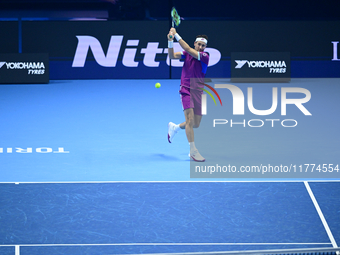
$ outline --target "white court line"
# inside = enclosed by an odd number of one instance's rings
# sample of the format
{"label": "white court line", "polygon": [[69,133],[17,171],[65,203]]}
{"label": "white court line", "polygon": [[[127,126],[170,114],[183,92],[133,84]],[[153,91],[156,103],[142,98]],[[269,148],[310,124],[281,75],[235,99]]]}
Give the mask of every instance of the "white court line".
{"label": "white court line", "polygon": [[329,238],[334,248],[338,248],[337,244],[330,229],[326,220],[324,216],[312,191],[307,181],[304,182],[304,183],[309,194],[317,211],[320,218],[326,231]]}
{"label": "white court line", "polygon": [[[142,245],[140,246],[155,245],[164,246],[197,245],[209,245],[213,246],[222,245],[220,246],[227,245],[235,246],[242,245],[249,245],[247,246],[256,245],[327,245],[331,244],[334,248],[338,248],[338,247],[332,234],[317,202],[311,190],[307,181],[295,180],[270,180],[262,181],[264,180],[255,181],[250,181],[103,181],[81,182],[0,182],[0,184],[4,183],[19,184],[76,184],[86,183],[84,184],[105,183],[177,183],[218,182],[266,182],[304,182],[308,192],[314,204],[323,223],[329,237],[331,241],[330,243],[127,243],[105,244],[28,244],[6,245],[0,245],[0,247],[11,246],[11,247],[15,246],[16,255],[20,255],[20,246],[31,247],[38,247],[69,246],[135,246]],[[340,180],[312,180],[311,182],[339,182]]]}
{"label": "white court line", "polygon": [[[278,183],[276,182],[283,183],[298,183],[307,182],[308,181],[301,180],[251,180],[237,181],[227,180],[225,181],[67,181],[45,182],[0,182],[0,184],[95,184],[116,183],[250,183]],[[309,183],[310,182],[340,182],[340,180],[334,179],[330,180],[308,180]]]}
{"label": "white court line", "polygon": [[72,247],[87,246],[150,246],[189,246],[187,245],[194,246],[249,246],[254,246],[259,245],[257,246],[265,245],[263,246],[273,245],[277,246],[278,245],[328,245],[332,243],[114,243],[112,244],[28,244],[6,245],[0,245],[0,247],[10,247],[15,246],[15,255],[20,255],[20,247],[69,247],[74,246]]}
{"label": "white court line", "polygon": [[109,244],[22,244],[12,245],[6,244],[8,245],[0,245],[0,247],[10,247],[15,246],[17,250],[20,246],[29,247],[38,247],[71,246],[150,246],[188,246],[186,245],[195,246],[225,246],[229,245],[231,246],[246,245],[250,246],[263,245],[276,245],[274,246],[281,245],[328,245],[332,243],[113,243]]}

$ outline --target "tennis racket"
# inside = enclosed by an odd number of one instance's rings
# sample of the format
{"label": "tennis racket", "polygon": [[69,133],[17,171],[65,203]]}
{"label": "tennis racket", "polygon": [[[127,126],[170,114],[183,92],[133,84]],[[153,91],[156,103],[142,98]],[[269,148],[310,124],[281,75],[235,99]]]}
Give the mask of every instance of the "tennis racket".
{"label": "tennis racket", "polygon": [[[172,23],[172,27],[178,27],[180,25],[181,21],[181,19],[175,7],[172,7],[171,13]],[[172,38],[171,34],[170,37],[171,38]]]}

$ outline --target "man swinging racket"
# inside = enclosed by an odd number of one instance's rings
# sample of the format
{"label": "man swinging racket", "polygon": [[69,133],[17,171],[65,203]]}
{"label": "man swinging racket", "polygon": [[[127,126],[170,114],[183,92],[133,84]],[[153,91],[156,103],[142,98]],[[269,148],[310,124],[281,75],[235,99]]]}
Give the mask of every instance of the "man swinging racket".
{"label": "man swinging racket", "polygon": [[[175,28],[171,28],[169,34],[167,35],[168,39],[168,51],[170,59],[184,59],[181,77],[180,91],[179,91],[184,112],[185,118],[185,122],[178,124],[177,125],[171,122],[168,125],[168,141],[171,143],[176,133],[181,129],[185,129],[186,134],[190,147],[190,156],[194,161],[203,162],[206,160],[200,154],[195,146],[194,139],[194,132],[193,128],[198,128],[202,119],[201,106],[201,98],[203,90],[199,88],[204,88],[204,79],[208,65],[209,59],[209,54],[204,51],[207,45],[208,36],[204,35],[198,35],[194,43],[194,48],[191,48],[181,37],[177,32]],[[174,53],[173,46],[173,40],[174,36],[184,51]]]}

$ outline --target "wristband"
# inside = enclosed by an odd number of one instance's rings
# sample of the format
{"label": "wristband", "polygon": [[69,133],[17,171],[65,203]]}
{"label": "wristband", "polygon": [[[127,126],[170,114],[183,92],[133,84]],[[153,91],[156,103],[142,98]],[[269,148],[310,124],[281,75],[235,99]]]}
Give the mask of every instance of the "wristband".
{"label": "wristband", "polygon": [[168,41],[168,48],[173,48],[173,41],[171,40],[172,41]]}
{"label": "wristband", "polygon": [[177,41],[181,40],[182,39],[180,35],[177,33],[174,35]]}

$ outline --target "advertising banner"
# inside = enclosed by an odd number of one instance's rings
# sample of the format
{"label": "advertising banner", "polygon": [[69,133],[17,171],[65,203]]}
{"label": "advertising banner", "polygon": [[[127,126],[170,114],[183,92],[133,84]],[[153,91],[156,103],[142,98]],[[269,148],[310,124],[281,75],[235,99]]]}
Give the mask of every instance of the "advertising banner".
{"label": "advertising banner", "polygon": [[[170,26],[168,21],[23,21],[22,26],[22,53],[49,52],[52,79],[157,79],[180,78],[183,62],[176,60],[169,61],[166,36],[169,30]],[[340,64],[338,50],[340,30],[340,22],[336,21],[230,21],[184,20],[176,30],[190,47],[194,47],[194,42],[197,35],[205,34],[209,37],[206,50],[209,54],[210,58],[207,75],[211,77],[218,77],[229,78],[238,71],[244,71],[248,68],[261,75],[260,70],[264,71],[268,68],[250,68],[246,65],[235,71],[236,63],[231,58],[231,53],[254,53],[258,52],[285,53],[285,63],[288,67],[275,67],[268,70],[276,73],[269,73],[275,78],[310,78],[340,77]],[[175,41],[174,46],[176,52],[183,49]],[[272,59],[254,59],[254,61],[267,61]],[[235,60],[248,60],[247,57]]]}
{"label": "advertising banner", "polygon": [[44,54],[38,53],[40,54],[0,54],[0,83],[4,84],[23,83],[49,83],[49,61],[48,54]]}
{"label": "advertising banner", "polygon": [[[34,52],[39,49],[49,52],[50,56],[51,72],[51,79],[112,79],[121,78],[125,79],[144,78],[169,78],[169,67],[166,63],[167,52],[167,42],[166,35],[168,22],[164,21],[155,22],[151,21],[56,21],[43,22],[33,21],[31,22],[23,22],[23,52]],[[36,38],[42,38],[37,41]]]}
{"label": "advertising banner", "polygon": [[290,82],[290,52],[232,52],[231,55],[231,81],[234,82]]}

